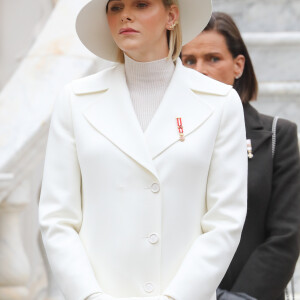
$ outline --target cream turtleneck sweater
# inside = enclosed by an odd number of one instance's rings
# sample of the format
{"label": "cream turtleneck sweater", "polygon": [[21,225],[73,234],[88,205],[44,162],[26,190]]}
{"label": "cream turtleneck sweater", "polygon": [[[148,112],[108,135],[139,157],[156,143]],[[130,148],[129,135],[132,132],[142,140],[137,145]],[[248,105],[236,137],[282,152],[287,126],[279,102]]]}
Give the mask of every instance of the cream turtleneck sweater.
{"label": "cream turtleneck sweater", "polygon": [[175,69],[175,66],[172,60],[166,58],[150,62],[138,62],[125,55],[125,67],[126,79],[132,102],[135,111],[143,131],[145,131],[155,113],[161,102],[168,86],[170,82]]}

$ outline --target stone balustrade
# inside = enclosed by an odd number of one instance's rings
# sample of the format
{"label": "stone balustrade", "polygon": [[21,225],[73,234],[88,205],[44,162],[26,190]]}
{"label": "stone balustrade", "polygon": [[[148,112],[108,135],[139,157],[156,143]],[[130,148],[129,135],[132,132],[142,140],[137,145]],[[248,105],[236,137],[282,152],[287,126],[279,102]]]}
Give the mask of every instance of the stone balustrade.
{"label": "stone balustrade", "polygon": [[9,196],[2,200],[0,204],[0,266],[0,299],[7,300],[20,300],[29,299],[29,290],[27,285],[30,275],[30,264],[24,248],[21,236],[21,214],[28,201],[30,201],[30,192],[28,188],[28,180],[23,180],[21,184],[10,193]]}
{"label": "stone balustrade", "polygon": [[242,32],[269,32],[292,31],[300,31],[300,0],[262,0],[258,1],[254,0],[213,0],[213,7],[214,11],[220,11],[228,13],[232,15],[238,24]]}
{"label": "stone balustrade", "polygon": [[86,75],[95,65],[96,58],[84,48],[76,37],[74,26],[76,13],[87,0],[60,0],[46,25],[28,54],[23,60],[18,69],[0,93],[0,237],[0,300],[26,300],[63,299],[51,278],[51,274],[47,266],[47,262],[42,250],[37,221],[37,208],[47,136],[52,107],[57,95],[64,85],[74,79]]}

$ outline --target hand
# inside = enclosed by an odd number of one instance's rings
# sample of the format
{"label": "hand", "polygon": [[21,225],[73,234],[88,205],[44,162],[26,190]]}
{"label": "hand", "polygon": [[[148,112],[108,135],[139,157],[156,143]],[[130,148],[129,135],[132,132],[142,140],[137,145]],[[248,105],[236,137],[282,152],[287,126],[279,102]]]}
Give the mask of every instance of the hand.
{"label": "hand", "polygon": [[217,292],[217,300],[257,300],[257,299],[250,296],[244,293],[228,292],[230,291],[219,289],[218,287]]}

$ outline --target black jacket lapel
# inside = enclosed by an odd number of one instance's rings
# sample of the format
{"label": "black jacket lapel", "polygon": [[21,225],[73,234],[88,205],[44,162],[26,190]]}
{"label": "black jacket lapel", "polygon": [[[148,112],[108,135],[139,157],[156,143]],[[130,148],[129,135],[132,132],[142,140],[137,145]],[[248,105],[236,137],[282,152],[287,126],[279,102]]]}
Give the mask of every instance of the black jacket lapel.
{"label": "black jacket lapel", "polygon": [[272,137],[272,133],[271,129],[265,127],[257,110],[252,107],[249,103],[243,105],[244,109],[245,122],[246,128],[246,133],[247,139],[251,139],[252,151],[254,154],[264,142],[268,140]]}

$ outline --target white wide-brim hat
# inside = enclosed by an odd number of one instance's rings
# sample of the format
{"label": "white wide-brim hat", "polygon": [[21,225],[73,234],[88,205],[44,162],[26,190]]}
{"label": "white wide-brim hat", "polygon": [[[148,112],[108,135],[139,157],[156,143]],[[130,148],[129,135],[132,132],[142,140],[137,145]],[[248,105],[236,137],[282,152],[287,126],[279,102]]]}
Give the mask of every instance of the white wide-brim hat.
{"label": "white wide-brim hat", "polygon": [[[88,49],[93,53],[101,58],[111,61],[117,61],[118,48],[112,37],[107,21],[106,10],[106,6],[109,0],[91,0],[82,8],[77,17],[76,24],[76,30],[80,40],[85,46]],[[182,37],[183,45],[187,43],[197,36],[206,26],[211,16],[212,10],[212,5],[211,0],[178,0],[180,13],[180,21],[182,29]]]}

